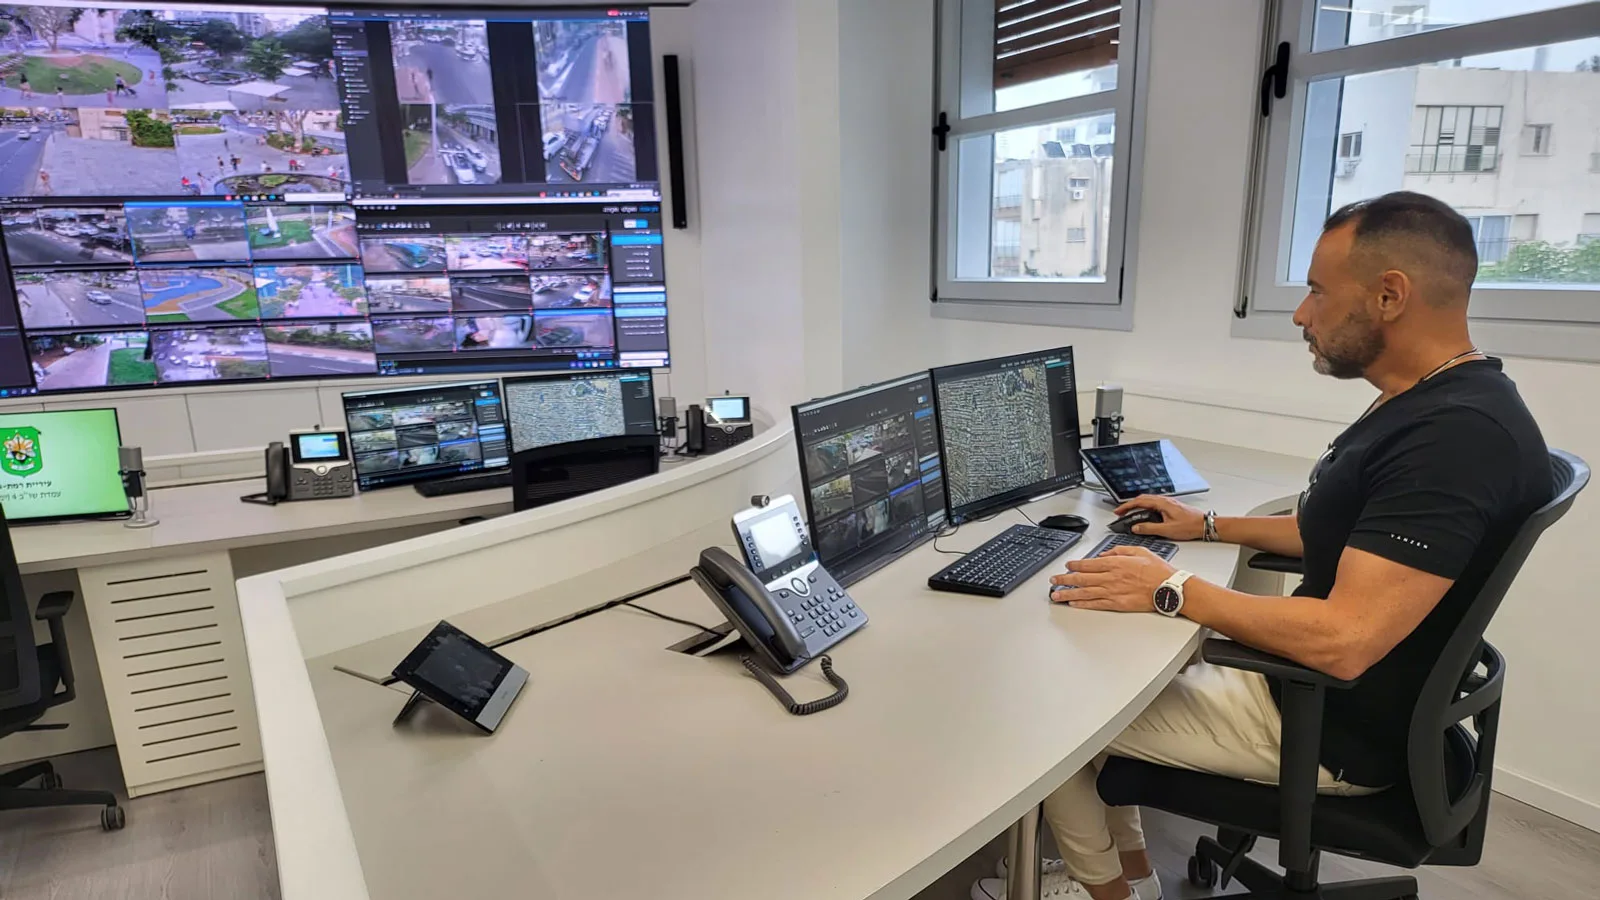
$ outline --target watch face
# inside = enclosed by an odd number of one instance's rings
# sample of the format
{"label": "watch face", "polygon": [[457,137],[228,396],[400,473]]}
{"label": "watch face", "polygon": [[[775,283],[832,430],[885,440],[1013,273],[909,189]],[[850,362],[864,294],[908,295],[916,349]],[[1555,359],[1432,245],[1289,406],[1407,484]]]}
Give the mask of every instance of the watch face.
{"label": "watch face", "polygon": [[1181,604],[1182,596],[1179,590],[1169,585],[1161,585],[1154,594],[1154,605],[1160,612],[1170,615],[1177,612]]}

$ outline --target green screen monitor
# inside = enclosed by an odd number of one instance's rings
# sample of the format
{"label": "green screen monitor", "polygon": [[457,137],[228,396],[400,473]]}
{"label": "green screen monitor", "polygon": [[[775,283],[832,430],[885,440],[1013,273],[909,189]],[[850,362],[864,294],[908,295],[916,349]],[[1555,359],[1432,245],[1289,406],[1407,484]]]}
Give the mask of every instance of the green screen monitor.
{"label": "green screen monitor", "polygon": [[120,432],[115,409],[10,413],[0,414],[0,504],[8,521],[14,523],[123,517],[129,515],[129,504],[119,471]]}

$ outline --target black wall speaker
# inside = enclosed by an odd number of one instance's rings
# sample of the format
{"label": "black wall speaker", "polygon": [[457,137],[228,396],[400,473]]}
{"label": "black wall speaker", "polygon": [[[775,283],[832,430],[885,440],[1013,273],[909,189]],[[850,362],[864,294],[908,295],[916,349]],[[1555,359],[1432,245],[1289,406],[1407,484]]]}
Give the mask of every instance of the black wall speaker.
{"label": "black wall speaker", "polygon": [[680,59],[677,55],[669,54],[663,57],[665,109],[668,157],[668,185],[673,227],[677,229],[687,229],[689,224],[687,204],[686,165],[683,126]]}

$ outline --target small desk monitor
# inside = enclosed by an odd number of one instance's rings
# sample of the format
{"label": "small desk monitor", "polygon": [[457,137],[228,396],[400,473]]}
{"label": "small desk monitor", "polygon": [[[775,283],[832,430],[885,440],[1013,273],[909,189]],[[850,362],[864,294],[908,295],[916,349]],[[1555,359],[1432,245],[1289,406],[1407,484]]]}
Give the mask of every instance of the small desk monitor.
{"label": "small desk monitor", "polygon": [[1163,440],[1100,447],[1083,450],[1084,459],[1106,489],[1110,499],[1119,504],[1142,494],[1181,496],[1209,491],[1209,485],[1170,441]]}
{"label": "small desk monitor", "polygon": [[53,521],[126,517],[131,511],[120,473],[119,447],[122,441],[115,409],[80,410],[0,414],[0,501],[7,520],[14,524]]}
{"label": "small desk monitor", "polygon": [[954,524],[1016,506],[1039,496],[1082,485],[1083,479],[1073,355],[1071,347],[1067,347],[932,369],[932,375],[937,401],[940,441],[947,475],[945,480],[950,518]]}
{"label": "small desk monitor", "polygon": [[498,380],[418,386],[343,394],[344,412],[356,468],[358,487],[363,490],[442,479],[466,473],[507,468],[510,458],[504,412]]}
{"label": "small desk monitor", "polygon": [[895,380],[796,405],[792,410],[809,526],[820,561],[842,585],[854,583],[938,532],[945,522],[945,492],[932,385],[928,372],[920,372]]}
{"label": "small desk monitor", "polygon": [[512,453],[572,442],[629,436],[655,436],[657,432],[656,409],[651,372],[645,371],[628,372],[586,372],[504,379],[504,386]]}

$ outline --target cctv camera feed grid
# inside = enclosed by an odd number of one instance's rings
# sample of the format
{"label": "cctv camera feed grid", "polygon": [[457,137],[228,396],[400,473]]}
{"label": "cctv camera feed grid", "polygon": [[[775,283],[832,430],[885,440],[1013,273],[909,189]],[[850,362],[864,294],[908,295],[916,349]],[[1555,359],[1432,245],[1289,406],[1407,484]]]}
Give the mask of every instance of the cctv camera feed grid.
{"label": "cctv camera feed grid", "polygon": [[334,9],[330,14],[333,57],[350,141],[364,153],[352,154],[352,196],[413,198],[529,194],[659,200],[647,11],[641,9],[541,10]]}
{"label": "cctv camera feed grid", "polygon": [[388,207],[357,212],[347,204],[170,201],[95,207],[10,206],[0,210],[15,306],[0,296],[0,348],[11,347],[0,367],[0,390],[10,393],[77,391],[188,383],[353,375],[407,375],[665,366],[669,357],[659,209],[606,212],[583,206]]}
{"label": "cctv camera feed grid", "polygon": [[375,392],[354,392],[343,395],[346,421],[357,472],[358,486],[363,490],[434,479],[477,470],[502,468],[510,464],[505,419],[498,381],[431,386]]}
{"label": "cctv camera feed grid", "polygon": [[512,453],[568,442],[629,435],[653,435],[657,433],[652,375],[645,373],[580,374],[503,380],[504,396],[510,428]]}
{"label": "cctv camera feed grid", "polygon": [[958,523],[977,515],[1022,503],[1034,495],[1080,485],[1083,480],[1072,348],[1047,351],[933,369],[951,520]]}
{"label": "cctv camera feed grid", "polygon": [[932,384],[926,372],[912,377],[794,407],[794,416],[811,530],[820,560],[835,573],[857,571],[939,529],[945,521],[945,496]]}
{"label": "cctv camera feed grid", "polygon": [[[0,396],[193,382],[387,373],[372,322],[338,321],[366,318],[350,197],[426,203],[453,198],[563,205],[658,199],[648,64],[648,15],[642,10],[543,10],[533,13],[410,10],[392,15],[218,5],[209,9],[108,9],[47,1],[45,6],[0,7],[15,66],[0,66],[0,215],[10,267],[19,280],[1,279],[0,344]],[[550,315],[447,325],[472,348],[606,350],[602,315]],[[617,365],[665,365],[664,293],[628,291],[632,306],[618,305],[612,350],[642,334],[650,353],[618,354]],[[532,353],[545,362],[484,358],[403,365],[404,373],[550,369],[549,354]],[[610,294],[603,282],[548,285],[546,310]],[[659,284],[660,230],[653,235],[617,235]],[[437,322],[393,325],[384,337],[406,347],[444,335]],[[521,292],[502,275],[457,291],[468,307],[487,292]],[[351,173],[351,158],[385,167],[379,192]],[[195,344],[213,327],[218,346],[155,357],[154,345]],[[427,129],[399,127],[402,105],[426,108]],[[210,322],[175,337],[158,338],[153,326]],[[278,262],[341,264],[260,273],[257,267]],[[356,34],[387,46],[383,62],[368,57]],[[437,281],[413,286],[439,299],[451,285]],[[659,202],[615,208],[658,215]],[[185,270],[145,275],[147,266]],[[470,104],[461,95],[486,87]]]}
{"label": "cctv camera feed grid", "polygon": [[659,200],[647,11],[640,9],[473,10],[466,8],[333,9],[216,5],[210,8],[104,8],[45,0],[45,5],[0,7],[6,62],[0,69],[0,138],[8,154],[0,182],[0,196],[24,198],[164,197],[311,194],[325,199],[532,196]]}

